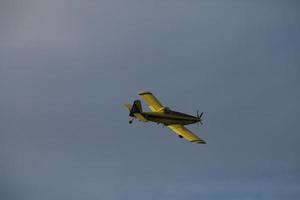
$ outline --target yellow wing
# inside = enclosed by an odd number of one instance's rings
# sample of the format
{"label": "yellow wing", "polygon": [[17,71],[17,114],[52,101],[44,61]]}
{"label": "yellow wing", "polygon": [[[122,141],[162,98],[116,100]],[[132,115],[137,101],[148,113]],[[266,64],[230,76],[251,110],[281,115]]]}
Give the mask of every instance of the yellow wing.
{"label": "yellow wing", "polygon": [[164,108],[163,106],[156,98],[151,92],[142,92],[139,94],[143,100],[147,103],[149,108],[150,108],[150,110],[155,112],[159,112]]}
{"label": "yellow wing", "polygon": [[174,132],[179,135],[183,137],[187,140],[193,143],[197,143],[206,144],[206,142],[196,135],[182,125],[178,124],[174,125],[168,125],[167,127],[171,129]]}

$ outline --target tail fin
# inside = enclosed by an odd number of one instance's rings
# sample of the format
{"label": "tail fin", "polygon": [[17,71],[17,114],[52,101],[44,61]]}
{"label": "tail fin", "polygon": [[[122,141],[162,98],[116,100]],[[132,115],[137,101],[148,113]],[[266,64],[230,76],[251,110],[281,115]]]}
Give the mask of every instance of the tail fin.
{"label": "tail fin", "polygon": [[130,114],[128,115],[133,116],[135,116],[132,114],[136,113],[140,113],[143,112],[141,102],[140,100],[135,100],[130,110]]}

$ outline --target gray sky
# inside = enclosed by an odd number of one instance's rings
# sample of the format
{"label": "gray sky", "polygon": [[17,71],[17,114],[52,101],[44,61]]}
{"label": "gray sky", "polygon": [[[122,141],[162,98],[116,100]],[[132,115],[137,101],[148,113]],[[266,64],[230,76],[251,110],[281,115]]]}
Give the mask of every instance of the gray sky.
{"label": "gray sky", "polygon": [[[300,110],[300,4],[296,1],[169,1],[129,1],[19,0],[5,0],[0,2],[0,200],[51,200],[55,199],[90,200],[152,199],[169,200],[183,199],[232,200],[295,200],[300,198],[299,116]],[[142,90],[152,91],[165,106],[194,115],[197,109],[204,112],[204,126],[190,125],[190,129],[207,141],[208,145],[195,145],[180,139],[166,128],[149,123],[138,123],[128,124],[128,113],[122,104],[134,101]]]}

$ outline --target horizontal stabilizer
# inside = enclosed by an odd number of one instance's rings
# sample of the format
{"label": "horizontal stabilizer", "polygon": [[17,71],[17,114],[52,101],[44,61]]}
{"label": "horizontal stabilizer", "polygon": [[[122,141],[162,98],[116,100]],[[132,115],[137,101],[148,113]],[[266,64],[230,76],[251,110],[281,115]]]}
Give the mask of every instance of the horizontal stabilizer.
{"label": "horizontal stabilizer", "polygon": [[132,106],[131,104],[124,104],[124,105],[128,110],[129,112],[131,110]]}

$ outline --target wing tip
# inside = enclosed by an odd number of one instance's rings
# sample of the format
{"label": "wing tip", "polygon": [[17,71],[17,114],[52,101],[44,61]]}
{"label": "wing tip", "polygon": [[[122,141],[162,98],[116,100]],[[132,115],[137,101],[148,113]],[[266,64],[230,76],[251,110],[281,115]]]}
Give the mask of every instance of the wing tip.
{"label": "wing tip", "polygon": [[200,144],[207,144],[205,141],[201,140],[195,140],[190,142],[193,142],[191,143]]}
{"label": "wing tip", "polygon": [[150,94],[151,96],[152,93],[148,91],[143,91],[138,94],[142,96],[143,95]]}

